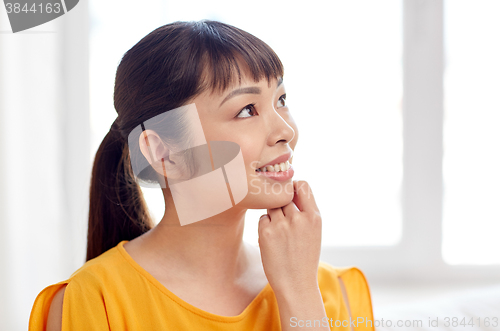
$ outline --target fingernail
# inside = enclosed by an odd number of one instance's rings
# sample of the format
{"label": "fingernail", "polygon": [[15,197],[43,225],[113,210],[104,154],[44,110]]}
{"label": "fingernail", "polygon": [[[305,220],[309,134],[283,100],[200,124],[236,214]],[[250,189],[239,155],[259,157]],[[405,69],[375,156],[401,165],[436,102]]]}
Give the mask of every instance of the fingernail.
{"label": "fingernail", "polygon": [[263,215],[258,219],[260,220],[267,216],[267,214],[265,214]]}

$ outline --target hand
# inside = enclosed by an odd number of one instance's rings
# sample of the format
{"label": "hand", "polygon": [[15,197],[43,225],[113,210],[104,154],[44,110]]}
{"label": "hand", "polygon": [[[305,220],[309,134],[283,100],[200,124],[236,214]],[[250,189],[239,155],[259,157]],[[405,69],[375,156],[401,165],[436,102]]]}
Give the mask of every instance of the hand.
{"label": "hand", "polygon": [[276,295],[285,295],[292,292],[296,294],[318,289],[317,275],[321,248],[321,216],[309,185],[306,181],[293,181],[294,197],[292,201],[284,207],[267,210],[268,214],[261,217],[258,228],[259,236],[259,244],[264,270],[268,280]]}

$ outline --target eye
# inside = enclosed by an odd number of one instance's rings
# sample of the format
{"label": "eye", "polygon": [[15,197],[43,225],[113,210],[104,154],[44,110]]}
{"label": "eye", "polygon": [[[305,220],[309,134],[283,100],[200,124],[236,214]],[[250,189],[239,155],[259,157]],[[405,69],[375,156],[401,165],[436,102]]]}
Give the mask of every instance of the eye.
{"label": "eye", "polygon": [[256,113],[255,108],[255,104],[250,104],[246,106],[237,114],[236,118],[242,118],[253,117],[251,116],[240,116],[240,114],[243,114],[251,112]]}
{"label": "eye", "polygon": [[281,107],[285,107],[286,105],[286,94],[281,95],[278,101],[277,107],[279,108]]}

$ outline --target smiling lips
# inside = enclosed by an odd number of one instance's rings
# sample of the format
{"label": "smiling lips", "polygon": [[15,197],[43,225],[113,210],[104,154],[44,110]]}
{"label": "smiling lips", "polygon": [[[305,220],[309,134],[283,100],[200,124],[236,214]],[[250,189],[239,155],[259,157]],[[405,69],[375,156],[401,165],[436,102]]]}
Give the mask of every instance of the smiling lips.
{"label": "smiling lips", "polygon": [[282,163],[273,167],[274,166],[267,166],[270,167],[276,168],[276,166],[280,168],[286,164],[290,167],[286,170],[282,171],[264,171],[266,172],[260,171],[256,171],[258,175],[264,176],[271,179],[278,181],[285,181],[293,177],[294,173],[294,170],[292,165],[287,161],[285,162],[287,163]]}
{"label": "smiling lips", "polygon": [[285,162],[277,163],[273,165],[264,166],[264,167],[256,169],[257,172],[276,172],[285,171],[289,169],[290,169],[291,165],[288,160]]}
{"label": "smiling lips", "polygon": [[[289,166],[290,164],[289,161],[292,156],[292,152],[290,150],[288,153],[284,154],[273,160],[265,164],[261,167],[255,170],[258,171],[265,172],[266,170],[269,171],[283,171],[288,170],[289,167],[287,169],[286,164],[287,162]],[[284,168],[281,167],[281,164],[285,164]],[[272,167],[267,167],[270,166]]]}
{"label": "smiling lips", "polygon": [[292,166],[289,161],[293,153],[289,152],[289,153],[283,155],[277,158],[265,165],[255,170],[259,174],[278,181],[284,181],[290,179],[292,176],[293,178],[294,170]]}

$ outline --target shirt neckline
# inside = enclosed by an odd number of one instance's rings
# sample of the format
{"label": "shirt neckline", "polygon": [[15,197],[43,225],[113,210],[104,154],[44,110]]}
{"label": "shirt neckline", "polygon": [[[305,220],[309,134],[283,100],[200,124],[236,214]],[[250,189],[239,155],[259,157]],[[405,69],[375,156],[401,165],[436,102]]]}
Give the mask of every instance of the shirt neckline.
{"label": "shirt neckline", "polygon": [[129,240],[123,240],[116,246],[118,251],[120,252],[122,256],[133,268],[150,282],[155,287],[177,304],[189,311],[197,315],[210,320],[228,323],[229,322],[237,322],[241,320],[265,297],[266,293],[272,290],[268,281],[265,286],[242,312],[238,315],[234,316],[226,316],[214,314],[203,310],[183,300],[166,288],[166,287],[143,268],[130,256],[123,246]]}

